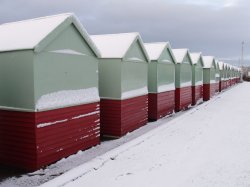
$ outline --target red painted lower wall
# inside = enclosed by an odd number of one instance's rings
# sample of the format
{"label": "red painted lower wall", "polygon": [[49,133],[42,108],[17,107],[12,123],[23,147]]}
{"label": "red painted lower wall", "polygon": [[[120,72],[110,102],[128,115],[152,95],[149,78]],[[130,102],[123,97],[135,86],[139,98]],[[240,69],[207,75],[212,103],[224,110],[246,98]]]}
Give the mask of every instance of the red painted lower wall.
{"label": "red painted lower wall", "polygon": [[218,83],[213,83],[211,84],[203,84],[203,99],[204,101],[208,101],[210,98],[214,96],[218,89]]}
{"label": "red painted lower wall", "polygon": [[116,137],[120,137],[144,125],[148,122],[148,95],[143,95],[145,96],[141,96],[133,98],[123,100],[101,99],[100,105],[101,111],[101,135],[105,136]]}
{"label": "red painted lower wall", "polygon": [[220,92],[220,82],[219,82],[217,83],[216,84],[216,92]]}
{"label": "red painted lower wall", "polygon": [[0,164],[12,166],[30,171],[36,170],[42,167],[57,161],[64,157],[66,157],[75,153],[80,150],[84,150],[100,143],[100,128],[99,107],[99,103],[92,103],[83,105],[64,108],[41,112],[24,112],[0,110]]}
{"label": "red painted lower wall", "polygon": [[221,82],[221,90],[225,90],[227,87],[227,81],[223,80]]}
{"label": "red painted lower wall", "polygon": [[175,108],[175,90],[170,91],[159,93],[149,93],[148,96],[148,116],[149,120],[157,120],[163,117],[172,113],[174,113],[173,112]]}
{"label": "red painted lower wall", "polygon": [[192,87],[190,86],[186,87],[180,88],[176,88],[175,95],[175,111],[177,112],[182,110],[188,108],[188,106],[192,104]]}
{"label": "red painted lower wall", "polygon": [[195,105],[199,99],[203,98],[203,85],[199,85],[197,86],[192,86],[192,105]]}

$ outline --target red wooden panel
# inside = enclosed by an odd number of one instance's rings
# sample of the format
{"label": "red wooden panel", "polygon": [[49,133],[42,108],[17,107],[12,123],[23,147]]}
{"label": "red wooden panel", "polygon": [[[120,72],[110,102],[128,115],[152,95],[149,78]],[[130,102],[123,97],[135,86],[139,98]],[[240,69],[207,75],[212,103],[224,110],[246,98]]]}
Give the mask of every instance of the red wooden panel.
{"label": "red wooden panel", "polygon": [[200,85],[196,86],[192,86],[192,105],[194,105],[198,102],[197,101],[203,98],[203,85]]}
{"label": "red wooden panel", "polygon": [[175,90],[171,90],[173,91],[169,91],[160,93],[150,93],[149,96],[149,110],[148,115],[150,120],[157,120],[165,116],[170,114],[174,111],[175,107]]}
{"label": "red wooden panel", "polygon": [[218,89],[218,83],[214,83],[212,84],[203,84],[203,99],[204,101],[208,101],[210,98],[214,96]]}
{"label": "red wooden panel", "polygon": [[143,95],[145,96],[141,96],[124,100],[101,99],[100,110],[101,108],[101,134],[105,136],[120,137],[146,124],[148,120],[148,95]]}
{"label": "red wooden panel", "polygon": [[192,104],[192,88],[190,85],[189,87],[177,88],[176,87],[175,94],[175,111],[177,112],[185,109],[189,107],[188,106]]}
{"label": "red wooden panel", "polygon": [[8,111],[0,110],[0,163],[3,164],[20,168],[32,171],[40,168],[77,152],[77,151],[86,149],[100,143],[100,130],[99,103],[87,104],[40,112],[26,112]]}
{"label": "red wooden panel", "polygon": [[36,147],[35,142],[36,144],[35,129],[35,117],[34,113],[26,112],[20,112],[12,111],[0,110],[0,164],[8,165],[22,168],[26,165],[32,168],[36,165]]}
{"label": "red wooden panel", "polygon": [[223,91],[222,90],[222,81],[220,81],[219,84],[219,92]]}

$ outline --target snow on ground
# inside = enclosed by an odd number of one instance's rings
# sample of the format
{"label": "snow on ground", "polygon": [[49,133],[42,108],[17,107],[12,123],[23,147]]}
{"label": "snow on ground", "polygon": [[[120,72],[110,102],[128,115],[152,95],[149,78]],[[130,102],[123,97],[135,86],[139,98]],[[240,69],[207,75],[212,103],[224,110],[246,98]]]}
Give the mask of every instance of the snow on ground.
{"label": "snow on ground", "polygon": [[69,187],[74,186],[89,186],[93,187],[102,185],[111,187],[124,186],[155,186],[159,187],[174,186],[195,186],[199,187],[208,186],[250,186],[250,129],[249,118],[250,110],[249,106],[250,100],[250,83],[243,83],[215,97],[210,101],[196,107],[167,123],[145,134],[130,142],[123,145],[76,168],[43,185],[46,186],[56,186],[60,185]]}
{"label": "snow on ground", "polygon": [[162,119],[156,122],[152,122],[134,131],[119,139],[111,140],[103,140],[101,144],[84,151],[79,151],[78,153],[62,159],[59,161],[44,168],[31,173],[26,173],[11,168],[5,167],[0,167],[0,186],[3,187],[23,187],[38,186],[48,181],[53,179],[58,176],[59,176],[68,171],[91,160],[96,157],[102,155],[111,150],[128,142],[132,141],[138,137],[150,131],[163,125],[167,122],[172,120],[186,113],[185,112],[179,112],[174,115],[169,116]]}

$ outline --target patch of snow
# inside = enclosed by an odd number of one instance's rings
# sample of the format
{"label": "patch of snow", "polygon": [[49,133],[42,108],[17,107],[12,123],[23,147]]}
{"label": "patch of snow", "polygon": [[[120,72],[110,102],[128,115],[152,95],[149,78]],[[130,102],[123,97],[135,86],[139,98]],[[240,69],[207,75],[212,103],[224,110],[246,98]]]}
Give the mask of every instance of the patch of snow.
{"label": "patch of snow", "polygon": [[210,84],[216,83],[216,80],[210,80]]}
{"label": "patch of snow", "polygon": [[57,150],[55,151],[58,152],[59,152],[64,150],[65,149],[61,148]]}
{"label": "patch of snow", "polygon": [[86,186],[97,187],[101,185],[113,187],[118,186],[157,186],[163,187],[168,186],[175,187],[182,186],[249,186],[250,182],[249,173],[250,168],[249,147],[250,141],[249,134],[250,130],[249,121],[249,99],[250,83],[244,83],[234,88],[228,90],[208,101],[191,109],[181,116],[141,136],[134,140],[93,159],[86,163],[77,167],[55,179],[44,184],[45,187],[63,186],[67,187],[80,186]]}
{"label": "patch of snow", "polygon": [[202,57],[203,59],[203,64],[204,64],[203,68],[211,68],[215,59],[214,58],[213,56],[204,56]]}
{"label": "patch of snow", "polygon": [[174,49],[172,50],[175,57],[177,63],[182,63],[185,57],[189,52],[188,53],[188,49]]}
{"label": "patch of snow", "polygon": [[138,89],[137,89],[124,92],[122,92],[122,99],[126,99],[135,97],[144,95],[148,94],[148,89],[146,86]]}
{"label": "patch of snow", "polygon": [[175,90],[175,83],[169,83],[171,84],[163,85],[158,86],[158,93],[164,92],[168,91]]}
{"label": "patch of snow", "polygon": [[71,55],[80,55],[85,56],[86,54],[78,52],[74,50],[70,49],[62,49],[58,50],[48,51],[51,53],[68,54]]}
{"label": "patch of snow", "polygon": [[181,87],[191,86],[192,85],[191,81],[186,82],[182,83],[181,82]]}
{"label": "patch of snow", "polygon": [[[42,123],[37,125],[37,128],[40,128],[49,126],[54,125],[56,124],[65,122],[69,120],[79,119],[82,118],[93,115],[98,114],[101,112],[99,111],[94,111],[96,112],[91,112],[89,113],[76,116],[69,119],[60,120],[52,122]],[[99,119],[95,121],[95,122],[99,122]]]}
{"label": "patch of snow", "polygon": [[224,62],[220,61],[218,62],[219,66],[219,69],[222,70],[224,69]]}
{"label": "patch of snow", "polygon": [[160,42],[158,43],[144,43],[145,48],[148,54],[150,59],[153,60],[158,60],[160,57],[163,51],[169,44],[168,42]]}
{"label": "patch of snow", "polygon": [[60,123],[62,123],[68,121],[68,119],[63,119],[65,120],[61,120],[52,122],[42,123],[37,125],[37,128],[41,128],[53,125]]}
{"label": "patch of snow", "polygon": [[166,59],[158,61],[161,62],[166,63],[170,63],[172,62]]}
{"label": "patch of snow", "polygon": [[96,102],[100,100],[99,95],[98,89],[96,87],[92,87],[92,88],[83,89],[75,90],[65,90],[51,93],[41,96],[38,100],[36,104],[36,111],[51,109],[69,106],[83,104],[87,103]]}
{"label": "patch of snow", "polygon": [[92,115],[101,113],[98,111],[94,111],[96,112],[87,113],[89,114],[84,114],[77,116],[76,116],[71,119],[77,119],[81,118]]}
{"label": "patch of snow", "polygon": [[118,34],[112,34],[96,35],[92,35],[90,36],[93,41],[99,50],[102,58],[123,58],[129,48],[139,34],[140,33],[122,33]]}
{"label": "patch of snow", "polygon": [[199,81],[195,82],[195,84],[196,86],[204,84],[203,83],[203,81]]}
{"label": "patch of snow", "polygon": [[63,14],[51,16],[44,17],[16,22],[8,23],[0,25],[0,51],[8,51],[17,50],[28,49],[32,49],[51,32],[63,22],[68,18],[73,16],[73,14],[68,13],[70,14]]}
{"label": "patch of snow", "polygon": [[136,57],[130,57],[132,58],[127,58],[126,61],[137,62],[144,62],[144,60],[142,59],[140,59]]}
{"label": "patch of snow", "polygon": [[197,52],[199,53],[190,53],[190,58],[191,56],[192,62],[193,64],[197,64],[201,57],[201,52]]}

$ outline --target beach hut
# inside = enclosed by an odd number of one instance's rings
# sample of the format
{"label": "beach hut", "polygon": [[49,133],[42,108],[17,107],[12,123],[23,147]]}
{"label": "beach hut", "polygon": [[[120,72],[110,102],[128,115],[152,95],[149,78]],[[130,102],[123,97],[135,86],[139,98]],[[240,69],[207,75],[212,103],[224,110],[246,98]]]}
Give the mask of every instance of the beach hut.
{"label": "beach hut", "polygon": [[220,93],[223,89],[224,91],[224,76],[225,78],[224,71],[224,63],[221,61],[218,62],[220,75],[219,86],[219,91]]}
{"label": "beach hut", "polygon": [[219,61],[217,60],[215,60],[215,66],[216,64],[215,73],[215,81],[216,83],[215,88],[215,92],[220,92],[220,72]]}
{"label": "beach hut", "polygon": [[35,170],[79,151],[94,146],[100,142],[99,123],[98,69],[98,51],[79,21],[73,14],[62,14],[58,15],[39,18],[0,25],[0,119],[0,164],[17,167],[27,170]]}
{"label": "beach hut", "polygon": [[148,87],[149,93],[148,97],[149,107],[149,120],[157,120],[162,117],[172,113],[175,108],[175,61],[170,44],[166,42],[161,43],[148,43],[144,44],[147,52],[151,61],[149,65],[148,74]]}
{"label": "beach hut", "polygon": [[197,52],[199,53],[190,53],[190,54],[192,61],[192,105],[194,105],[196,104],[198,100],[203,99],[203,60],[201,54],[201,52]]}
{"label": "beach hut", "polygon": [[217,85],[216,82],[216,65],[215,60],[213,56],[203,56],[203,64],[204,62],[203,71],[203,100],[206,101],[210,99],[216,92]]}
{"label": "beach hut", "polygon": [[225,72],[226,76],[226,87],[227,89],[230,85],[230,79],[229,68],[229,64],[226,64]]}
{"label": "beach hut", "polygon": [[231,75],[232,73],[232,82],[231,80],[232,83],[232,87],[235,83],[235,68],[236,67],[232,66]]}
{"label": "beach hut", "polygon": [[241,69],[239,68],[237,68],[237,83],[240,83],[241,79]]}
{"label": "beach hut", "polygon": [[235,84],[237,84],[237,75],[238,69],[235,65],[234,70],[234,74],[235,80]]}
{"label": "beach hut", "polygon": [[231,64],[229,67],[229,74],[230,80],[229,78],[230,82],[230,86],[234,85],[233,84],[233,67]]}
{"label": "beach hut", "polygon": [[222,88],[223,90],[227,88],[227,64],[225,63],[223,63],[223,69],[222,73],[223,71],[223,75]]}
{"label": "beach hut", "polygon": [[237,68],[238,67],[234,66],[234,84],[238,83],[237,82]]}
{"label": "beach hut", "polygon": [[192,103],[192,61],[188,49],[172,49],[173,53],[176,60],[175,73],[175,85],[176,89],[175,94],[175,111],[177,112],[184,109],[188,108]]}
{"label": "beach hut", "polygon": [[139,33],[121,33],[119,34],[94,35],[90,36],[101,53],[101,57],[99,65],[99,89],[101,101],[100,100],[101,114],[101,133],[103,136],[116,137],[120,137],[131,131],[132,131],[146,124],[148,120],[148,88],[147,84],[148,76],[148,64],[150,61]]}

